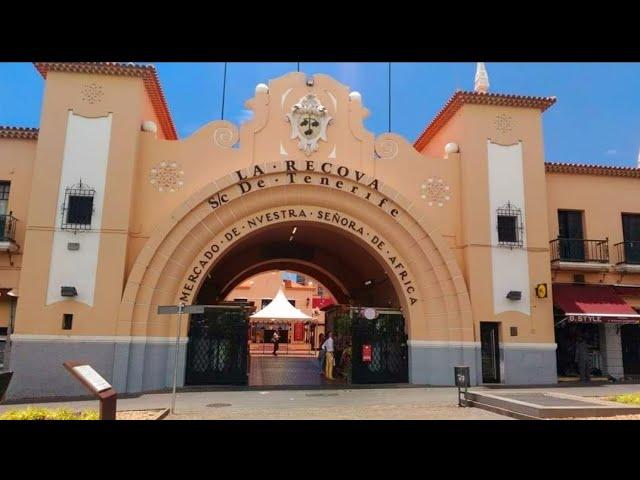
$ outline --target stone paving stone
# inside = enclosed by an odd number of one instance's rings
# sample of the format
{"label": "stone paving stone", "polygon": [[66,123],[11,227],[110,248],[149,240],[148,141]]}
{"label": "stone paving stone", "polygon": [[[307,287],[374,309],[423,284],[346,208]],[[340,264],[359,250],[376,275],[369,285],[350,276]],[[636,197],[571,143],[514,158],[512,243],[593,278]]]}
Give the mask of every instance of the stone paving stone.
{"label": "stone paving stone", "polygon": [[171,420],[322,420],[513,420],[510,418],[476,408],[461,408],[454,406],[413,405],[403,405],[386,404],[382,405],[346,406],[323,408],[293,408],[289,407],[247,410],[228,408],[212,408],[208,411],[190,412],[182,414],[169,415],[164,419]]}
{"label": "stone paving stone", "polygon": [[567,406],[586,407],[584,406],[594,405],[599,406],[600,404],[595,402],[591,402],[587,399],[571,399],[553,396],[543,393],[524,393],[522,394],[512,394],[498,395],[503,398],[525,402],[537,405],[553,407]]}
{"label": "stone paving stone", "polygon": [[307,358],[276,356],[252,356],[251,361],[251,368],[249,381],[249,385],[254,386],[266,386],[289,385],[299,386],[314,385],[322,385],[327,383],[321,375],[320,365],[317,358]]}

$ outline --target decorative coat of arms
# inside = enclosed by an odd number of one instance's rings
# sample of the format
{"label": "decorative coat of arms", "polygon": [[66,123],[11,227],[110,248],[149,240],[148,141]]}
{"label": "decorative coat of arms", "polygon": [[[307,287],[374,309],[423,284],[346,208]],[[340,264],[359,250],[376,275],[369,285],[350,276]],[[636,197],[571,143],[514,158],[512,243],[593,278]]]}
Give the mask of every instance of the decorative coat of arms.
{"label": "decorative coat of arms", "polygon": [[327,141],[327,135],[326,130],[332,119],[327,110],[320,102],[316,96],[312,94],[308,94],[292,107],[291,113],[286,114],[292,128],[291,139],[299,138],[298,147],[308,156],[319,149],[318,141],[321,140]]}

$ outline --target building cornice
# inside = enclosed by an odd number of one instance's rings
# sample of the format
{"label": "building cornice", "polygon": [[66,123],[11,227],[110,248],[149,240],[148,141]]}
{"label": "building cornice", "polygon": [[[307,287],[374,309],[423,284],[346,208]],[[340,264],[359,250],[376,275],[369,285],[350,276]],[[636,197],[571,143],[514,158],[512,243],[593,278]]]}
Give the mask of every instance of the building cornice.
{"label": "building cornice", "polygon": [[5,138],[25,140],[37,140],[39,131],[39,129],[35,128],[16,127],[4,126],[0,126],[0,138]]}
{"label": "building cornice", "polygon": [[576,164],[569,163],[547,162],[545,165],[545,172],[550,173],[581,174],[607,176],[633,177],[640,178],[640,169],[633,167],[606,166],[600,165]]}
{"label": "building cornice", "polygon": [[170,140],[174,140],[178,138],[155,67],[148,65],[138,65],[131,63],[126,64],[115,62],[33,62],[36,68],[45,79],[49,71],[77,73],[138,77],[143,79],[144,85],[165,137]]}
{"label": "building cornice", "polygon": [[473,104],[502,106],[524,108],[534,108],[539,109],[543,112],[556,102],[556,97],[539,97],[490,93],[463,91],[457,91],[447,102],[423,131],[414,143],[414,147],[418,150],[422,150],[426,145],[437,133],[455,114],[464,104]]}

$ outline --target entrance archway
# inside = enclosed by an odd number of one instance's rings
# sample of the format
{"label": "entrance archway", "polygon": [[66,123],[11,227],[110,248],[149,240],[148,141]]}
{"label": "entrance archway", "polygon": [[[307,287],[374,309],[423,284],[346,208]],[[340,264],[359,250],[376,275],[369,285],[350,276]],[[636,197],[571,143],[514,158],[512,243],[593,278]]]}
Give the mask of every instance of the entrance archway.
{"label": "entrance archway", "polygon": [[[276,181],[288,168],[287,161],[262,166],[264,170],[274,172],[263,176],[261,188],[238,196],[233,178],[227,177],[212,183],[191,197],[180,207],[154,233],[138,256],[129,276],[119,314],[119,334],[149,337],[171,337],[177,324],[159,320],[156,311],[158,305],[195,302],[206,278],[244,238],[258,231],[277,232],[294,224],[304,228],[332,230],[357,245],[386,272],[398,305],[405,315],[410,343],[420,348],[429,348],[433,345],[446,350],[444,362],[451,364],[462,360],[462,350],[454,347],[473,340],[470,302],[464,279],[449,247],[436,229],[422,218],[414,218],[411,207],[402,196],[387,186],[369,185],[329,173],[321,174],[345,188],[329,190],[319,178],[314,182],[284,185]],[[222,282],[217,287],[226,289],[251,272],[248,264],[244,272],[239,266],[226,283]],[[305,259],[287,260],[298,269],[311,267],[303,263]],[[415,373],[410,365],[410,380],[415,383],[427,383]],[[425,360],[416,354],[410,362],[416,366]],[[271,262],[286,261],[274,254]],[[186,337],[187,329],[183,324],[182,337]],[[315,173],[309,172],[308,178],[313,179]],[[350,194],[358,187],[358,195]]]}
{"label": "entrance archway", "polygon": [[224,300],[227,294],[240,283],[256,274],[276,268],[282,270],[297,270],[316,278],[335,294],[339,303],[359,305],[400,308],[400,301],[390,279],[393,272],[369,251],[365,247],[364,243],[335,226],[318,223],[301,218],[264,227],[249,234],[238,241],[213,263],[199,289],[194,304],[212,304]]}
{"label": "entrance archway", "polygon": [[[348,305],[398,311],[400,307],[399,294],[390,278],[394,274],[391,267],[383,262],[381,257],[368,250],[366,241],[346,232],[337,226],[306,220],[314,214],[310,207],[285,210],[288,220],[256,229],[236,241],[213,261],[198,291],[194,293],[196,304],[211,305],[221,303],[235,287],[256,275],[273,269],[275,264],[281,270],[303,270],[332,291],[337,291],[337,300],[345,309]],[[326,326],[323,313],[318,313],[318,317],[309,322],[269,321],[248,324],[249,335],[244,341],[248,346],[250,373],[247,378],[251,386],[344,384],[352,380],[349,374],[352,336],[343,326],[339,332],[334,332],[335,350],[335,381],[328,381],[321,376],[321,364],[307,342],[296,342],[295,333],[303,339],[306,329],[310,331],[318,322],[318,340],[334,327],[335,313],[330,317],[331,327]],[[228,378],[236,382],[237,375],[232,367],[241,364],[231,353],[238,354],[223,337],[228,334],[238,344],[239,332],[221,329],[221,321],[214,317],[222,315],[219,309],[210,311],[208,319],[198,316],[192,318],[187,351],[187,382],[192,383],[194,378],[203,383],[226,383]],[[407,368],[407,348],[404,336],[404,317],[396,315],[395,319],[402,322],[402,334],[393,338],[399,345],[398,349],[387,348],[397,360],[389,363],[399,366],[398,382],[405,381]],[[263,298],[272,299],[283,283],[280,278],[267,275],[269,294],[258,296],[248,295],[258,311],[264,306]],[[285,295],[291,300],[298,297],[295,306],[311,317],[312,292],[299,297],[296,291],[284,289]],[[277,354],[272,340],[274,332],[278,333],[280,349]],[[208,330],[201,325],[206,321],[210,322]],[[370,368],[383,369],[386,365],[376,365]],[[194,370],[200,371],[200,375],[191,375]],[[234,317],[223,320],[233,323]],[[341,216],[337,224],[347,217]],[[208,338],[201,338],[207,331]],[[354,225],[351,230],[360,228]]]}

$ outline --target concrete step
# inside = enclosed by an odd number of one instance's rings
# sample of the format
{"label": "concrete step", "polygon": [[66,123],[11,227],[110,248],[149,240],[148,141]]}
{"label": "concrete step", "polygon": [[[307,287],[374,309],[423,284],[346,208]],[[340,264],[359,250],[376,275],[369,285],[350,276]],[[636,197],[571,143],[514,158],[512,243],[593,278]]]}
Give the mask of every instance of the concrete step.
{"label": "concrete step", "polygon": [[500,415],[517,419],[522,420],[539,420],[539,418],[527,415],[513,411],[487,404],[482,403],[474,400],[465,400],[466,406],[478,408],[495,413]]}
{"label": "concrete step", "polygon": [[499,394],[473,391],[466,392],[465,399],[473,406],[493,411],[497,409],[504,411],[506,415],[516,418],[539,419],[550,419],[596,417],[606,417],[622,415],[640,414],[640,407],[570,395],[553,392],[503,392]]}
{"label": "concrete step", "polygon": [[465,399],[478,404],[478,408],[489,407],[502,410],[506,412],[511,412],[514,414],[520,415],[529,419],[538,419],[538,412],[536,408],[525,405],[520,405],[508,400],[489,394],[482,394],[475,392],[467,392]]}

